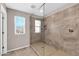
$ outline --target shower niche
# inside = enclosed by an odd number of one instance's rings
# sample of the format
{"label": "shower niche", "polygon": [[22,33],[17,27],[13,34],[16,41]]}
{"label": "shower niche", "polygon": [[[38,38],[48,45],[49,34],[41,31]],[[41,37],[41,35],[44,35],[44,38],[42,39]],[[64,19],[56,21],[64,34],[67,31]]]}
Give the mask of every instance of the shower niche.
{"label": "shower niche", "polygon": [[[63,46],[62,44],[63,49],[70,51],[71,51],[75,52],[79,50],[79,42],[78,44],[79,40],[79,17],[78,16],[72,17],[71,17],[63,20],[65,21],[60,23],[64,26],[60,26],[59,28],[61,28],[60,34],[62,39],[60,39],[61,41],[59,42],[63,42]],[[60,45],[61,45],[61,44],[60,43]]]}

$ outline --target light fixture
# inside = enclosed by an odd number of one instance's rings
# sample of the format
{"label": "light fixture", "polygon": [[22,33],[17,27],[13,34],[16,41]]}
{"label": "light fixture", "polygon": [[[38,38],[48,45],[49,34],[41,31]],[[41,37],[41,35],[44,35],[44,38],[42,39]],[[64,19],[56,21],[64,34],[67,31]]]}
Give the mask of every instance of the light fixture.
{"label": "light fixture", "polygon": [[43,9],[40,9],[41,14],[43,11]]}
{"label": "light fixture", "polygon": [[31,5],[32,10],[33,9],[37,7],[35,5]]}

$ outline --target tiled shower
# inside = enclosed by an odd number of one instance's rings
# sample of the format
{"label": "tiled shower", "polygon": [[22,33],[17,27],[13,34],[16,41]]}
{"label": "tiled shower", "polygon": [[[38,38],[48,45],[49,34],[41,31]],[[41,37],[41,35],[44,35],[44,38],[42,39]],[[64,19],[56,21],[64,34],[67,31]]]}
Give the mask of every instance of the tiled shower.
{"label": "tiled shower", "polygon": [[[43,17],[42,23],[43,22],[42,26],[44,27],[41,28],[42,30],[40,35],[42,36],[34,36],[36,37],[32,38],[32,42],[35,38],[37,39],[36,42],[39,46],[40,47],[32,47],[35,48],[36,51],[39,51],[37,53],[39,54],[40,53],[39,49],[42,51],[43,55],[46,55],[46,53],[49,53],[49,54],[50,56],[50,51],[48,52],[45,51],[49,51],[46,49],[52,49],[51,52],[53,51],[53,49],[48,47],[46,46],[48,45],[56,49],[57,52],[58,50],[62,51],[60,54],[60,55],[63,55],[64,55],[64,54],[61,53],[64,51],[65,55],[74,55],[79,55],[79,4],[77,4],[73,6],[62,10],[50,15],[46,17]],[[38,37],[42,37],[39,39],[38,41]],[[39,42],[42,42],[40,46]],[[54,55],[59,55],[59,54],[56,54]],[[55,53],[53,53],[51,54],[52,55]],[[43,44],[48,44],[46,45]],[[36,35],[38,35],[37,33]],[[66,53],[67,52],[69,53]]]}

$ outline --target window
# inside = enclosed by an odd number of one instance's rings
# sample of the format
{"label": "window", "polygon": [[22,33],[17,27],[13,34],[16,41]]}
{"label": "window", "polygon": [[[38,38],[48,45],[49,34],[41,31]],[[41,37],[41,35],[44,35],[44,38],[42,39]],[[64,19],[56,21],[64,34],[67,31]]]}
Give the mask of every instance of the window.
{"label": "window", "polygon": [[39,20],[35,20],[35,33],[40,33],[41,31],[41,21]]}
{"label": "window", "polygon": [[25,18],[20,16],[15,16],[15,34],[24,34],[25,32]]}

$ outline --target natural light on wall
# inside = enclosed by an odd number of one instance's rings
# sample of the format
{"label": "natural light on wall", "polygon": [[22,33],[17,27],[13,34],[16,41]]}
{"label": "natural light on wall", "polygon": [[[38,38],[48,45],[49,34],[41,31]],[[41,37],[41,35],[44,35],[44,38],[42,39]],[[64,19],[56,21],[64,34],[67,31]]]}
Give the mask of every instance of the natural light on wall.
{"label": "natural light on wall", "polygon": [[21,16],[15,16],[15,34],[24,34],[25,32],[25,18]]}
{"label": "natural light on wall", "polygon": [[35,33],[40,33],[41,31],[41,21],[39,20],[35,20]]}

